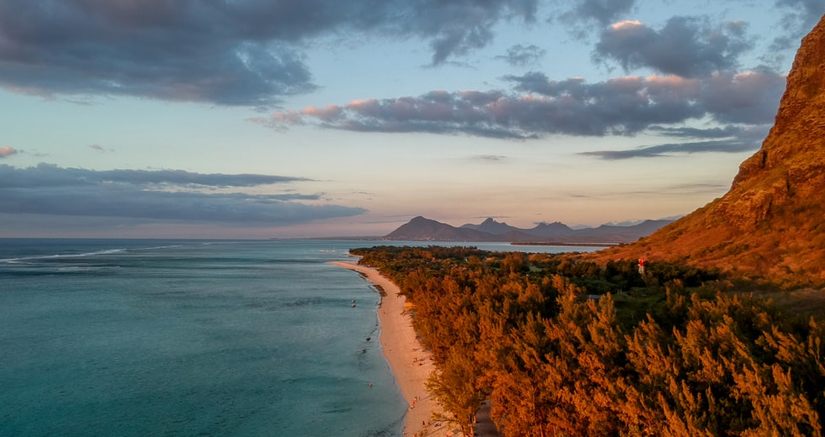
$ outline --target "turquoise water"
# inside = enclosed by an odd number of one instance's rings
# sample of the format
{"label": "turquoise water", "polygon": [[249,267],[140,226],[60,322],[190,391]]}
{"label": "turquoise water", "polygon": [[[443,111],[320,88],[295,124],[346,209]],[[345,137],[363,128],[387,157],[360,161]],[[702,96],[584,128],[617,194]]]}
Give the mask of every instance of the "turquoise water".
{"label": "turquoise water", "polygon": [[406,407],[379,347],[376,311],[379,295],[357,274],[325,263],[347,258],[347,250],[354,242],[221,242],[163,241],[0,240],[0,436],[399,436]]}
{"label": "turquoise water", "polygon": [[[407,407],[381,351],[377,318],[378,293],[356,273],[326,263],[347,258],[349,248],[376,245],[374,241],[248,241],[56,240],[0,239],[0,436],[217,436],[226,437],[285,436],[400,436]],[[476,245],[488,250],[562,251],[571,248],[521,247],[493,243]]]}

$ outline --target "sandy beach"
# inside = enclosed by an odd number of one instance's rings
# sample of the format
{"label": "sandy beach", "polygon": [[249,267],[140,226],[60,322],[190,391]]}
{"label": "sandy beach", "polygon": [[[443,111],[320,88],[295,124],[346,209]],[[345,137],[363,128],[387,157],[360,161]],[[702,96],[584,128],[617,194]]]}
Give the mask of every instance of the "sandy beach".
{"label": "sandy beach", "polygon": [[381,288],[387,294],[382,298],[378,313],[381,330],[380,341],[384,354],[395,375],[398,384],[403,395],[410,407],[407,413],[403,436],[417,436],[444,435],[449,429],[447,425],[433,421],[433,414],[441,411],[435,399],[431,398],[425,387],[426,382],[434,367],[429,355],[419,342],[412,326],[410,315],[405,312],[406,298],[400,295],[399,288],[375,269],[358,265],[355,261],[350,262],[334,262],[330,264],[360,272],[371,283]]}

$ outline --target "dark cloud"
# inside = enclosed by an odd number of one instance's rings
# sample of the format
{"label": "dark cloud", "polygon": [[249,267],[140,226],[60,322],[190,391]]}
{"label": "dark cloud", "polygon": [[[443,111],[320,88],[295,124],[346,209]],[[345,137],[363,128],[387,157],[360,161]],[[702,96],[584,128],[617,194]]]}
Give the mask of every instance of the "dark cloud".
{"label": "dark cloud", "polygon": [[[65,168],[42,164],[36,167],[22,168],[0,165],[0,214],[33,214],[189,221],[234,224],[255,223],[268,226],[276,226],[306,222],[319,219],[353,216],[365,213],[364,209],[325,204],[309,204],[298,201],[321,201],[320,195],[291,193],[273,195],[217,192],[215,188],[241,188],[296,181],[302,179],[277,176],[255,175],[200,174],[181,171],[147,171],[125,170],[99,171]],[[192,187],[212,188],[212,191],[196,190]]]}
{"label": "dark cloud", "polygon": [[[303,110],[276,111],[271,117],[252,120],[264,125],[284,129],[291,125],[312,124],[326,128],[365,132],[418,132],[440,134],[462,134],[494,138],[524,139],[537,138],[550,134],[601,136],[610,135],[633,135],[648,129],[683,129],[682,123],[708,116],[722,124],[760,125],[772,122],[784,85],[784,77],[771,72],[753,72],[737,74],[716,74],[706,79],[688,79],[677,76],[623,77],[592,84],[580,79],[570,79],[558,82],[550,80],[544,74],[535,72],[519,76],[508,76],[503,79],[513,83],[518,95],[495,91],[468,91],[452,93],[437,90],[418,97],[357,100],[342,106],[328,105],[322,108],[310,107]],[[687,131],[683,130],[675,136],[683,136]]]}
{"label": "dark cloud", "polygon": [[613,24],[604,30],[594,52],[594,57],[600,61],[616,60],[626,71],[646,67],[663,73],[689,77],[706,76],[716,71],[734,71],[738,64],[738,57],[754,45],[747,35],[745,22],[729,22],[713,27],[707,19],[677,16],[669,19],[664,27],[657,31],[637,21],[625,21]]}
{"label": "dark cloud", "polygon": [[[676,76],[623,77],[592,84],[580,79],[551,81],[542,73],[533,72],[520,76],[505,76],[519,94],[497,91],[431,92],[421,96],[390,99],[364,99],[345,104],[275,112],[271,117],[252,120],[264,125],[284,130],[291,125],[313,125],[325,128],[363,132],[457,134],[495,138],[525,140],[555,134],[586,136],[635,135],[644,131],[674,138],[719,139],[719,142],[706,142],[669,144],[639,151],[617,153],[605,152],[603,156],[654,156],[677,151],[696,153],[718,150],[739,151],[751,148],[766,134],[765,126],[773,121],[785,83],[783,76],[767,71],[755,71],[738,74],[714,74],[705,78],[687,78]],[[717,123],[719,127],[701,128],[686,126],[687,122],[704,118]]]}
{"label": "dark cloud", "polygon": [[[562,81],[551,81],[542,73],[529,73],[522,76],[506,76],[506,80],[513,82],[516,90],[561,99],[570,99],[594,105],[612,105],[631,112],[626,117],[634,117],[647,128],[656,123],[655,118],[660,117],[672,123],[707,115],[722,123],[764,124],[773,122],[786,82],[785,76],[766,70],[734,74],[730,73],[715,73],[705,78],[687,78],[675,76],[626,77],[588,85],[583,79],[570,79]],[[667,112],[665,114],[649,114],[645,109]]]}
{"label": "dark cloud", "polygon": [[737,74],[715,74],[704,80],[700,98],[705,108],[716,120],[726,123],[763,124],[774,122],[780,98],[786,87],[786,78],[782,75],[767,71],[754,71]]}
{"label": "dark cloud", "polygon": [[493,38],[493,27],[497,22],[516,19],[528,22],[534,22],[539,0],[505,0],[501,1],[483,0],[460,0],[456,1],[430,0],[379,2],[362,1],[366,3],[392,5],[388,7],[388,22],[382,25],[392,35],[415,35],[431,40],[432,53],[432,65],[440,65],[452,57],[464,55],[473,50],[486,46]]}
{"label": "dark cloud", "polygon": [[750,151],[756,151],[759,147],[759,142],[745,139],[729,139],[687,143],[674,143],[643,147],[629,150],[611,150],[588,152],[582,152],[581,155],[592,156],[607,160],[619,160],[646,157],[655,157],[668,156],[674,154],[686,154],[716,152],[723,153],[736,153]]}
{"label": "dark cloud", "polygon": [[3,146],[1,147],[0,148],[0,159],[6,158],[13,155],[17,154],[18,152],[17,150],[9,146]]}
{"label": "dark cloud", "polygon": [[98,144],[92,144],[88,146],[89,148],[98,152],[102,152],[104,153],[111,152],[115,152],[115,148],[106,148]]}
{"label": "dark cloud", "polygon": [[795,49],[800,39],[812,29],[825,13],[825,0],[777,0],[776,5],[783,11],[783,15],[781,19],[782,29],[786,30],[786,34],[779,37],[774,41],[774,49]]}
{"label": "dark cloud", "polygon": [[587,24],[594,21],[602,25],[606,25],[611,23],[632,10],[635,4],[635,0],[579,0],[573,9],[567,11],[560,14],[560,21],[567,24],[572,25],[582,23]]}
{"label": "dark cloud", "polygon": [[653,133],[658,133],[665,136],[677,138],[708,139],[729,138],[733,137],[750,139],[760,141],[765,138],[769,130],[769,125],[756,125],[752,126],[732,125],[728,125],[723,127],[705,128],[652,126],[648,129]]}
{"label": "dark cloud", "polygon": [[99,171],[76,168],[63,168],[48,164],[40,164],[36,167],[22,168],[17,168],[6,165],[0,165],[0,187],[17,187],[21,188],[36,187],[79,186],[97,186],[108,183],[121,183],[135,185],[174,185],[183,186],[192,185],[221,188],[234,187],[249,187],[307,180],[302,178],[251,174],[209,174],[193,173],[180,170],[119,170]]}
{"label": "dark cloud", "polygon": [[[589,135],[593,136],[634,134],[653,124],[675,123],[703,116],[702,107],[680,97],[679,85],[698,87],[683,81],[674,85],[663,84],[657,79],[627,77],[592,85],[573,80],[562,83],[547,82],[538,95],[506,95],[498,91],[486,92],[432,93],[418,97],[405,97],[393,99],[355,101],[343,106],[328,106],[323,110],[309,108],[300,112],[294,110],[286,115],[299,115],[296,121],[277,111],[270,121],[290,120],[294,123],[304,123],[313,118],[321,120],[321,126],[337,129],[372,132],[420,132],[450,134],[461,133],[476,136],[519,139],[536,138],[549,134]],[[535,74],[526,79],[535,85]],[[519,82],[519,77],[510,77],[512,81]]]}
{"label": "dark cloud", "polygon": [[271,35],[252,36],[233,13],[242,11],[244,6],[218,6],[218,2],[184,2],[123,0],[112,2],[92,0],[69,0],[61,2],[30,2],[23,0],[1,0],[0,5],[0,83],[7,89],[45,95],[129,95],[176,101],[192,101],[231,105],[270,106],[281,96],[313,90],[311,76],[300,54]]}
{"label": "dark cloud", "polygon": [[0,0],[0,86],[16,92],[38,95],[128,95],[167,100],[264,107],[277,103],[282,96],[308,92],[316,88],[300,47],[309,38],[334,35],[340,32],[358,32],[403,38],[414,37],[429,41],[433,51],[432,63],[436,65],[488,44],[493,37],[492,26],[503,20],[534,20],[538,0],[467,0],[444,2],[439,0],[397,1],[354,0],[350,1],[326,0],[283,1],[243,0],[229,2],[213,0],[170,1],[166,0],[66,0],[60,1]]}
{"label": "dark cloud", "polygon": [[535,45],[524,46],[520,44],[509,47],[506,54],[495,57],[498,59],[502,59],[512,66],[517,67],[523,67],[536,64],[540,60],[546,55],[546,50],[545,50]]}
{"label": "dark cloud", "polygon": [[726,138],[742,132],[743,128],[736,126],[732,126],[728,126],[704,129],[700,128],[686,127],[674,127],[652,126],[648,129],[652,132],[657,133],[670,137],[695,138]]}

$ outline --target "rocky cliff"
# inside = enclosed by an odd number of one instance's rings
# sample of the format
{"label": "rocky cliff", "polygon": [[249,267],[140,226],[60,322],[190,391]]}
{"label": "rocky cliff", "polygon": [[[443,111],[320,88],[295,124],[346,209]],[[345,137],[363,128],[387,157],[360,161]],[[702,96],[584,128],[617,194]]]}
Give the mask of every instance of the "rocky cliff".
{"label": "rocky cliff", "polygon": [[759,151],[742,163],[729,193],[682,219],[631,245],[604,251],[595,256],[597,260],[646,257],[652,260],[663,259],[705,267],[716,267],[728,272],[762,278],[788,286],[813,285],[821,286],[825,280],[825,16],[803,40],[787,80],[787,87],[781,101],[774,125]]}

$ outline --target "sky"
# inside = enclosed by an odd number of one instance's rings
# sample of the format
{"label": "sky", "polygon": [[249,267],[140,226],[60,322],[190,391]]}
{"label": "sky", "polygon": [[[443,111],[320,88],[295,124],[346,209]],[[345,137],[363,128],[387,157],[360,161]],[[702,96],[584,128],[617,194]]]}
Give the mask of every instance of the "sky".
{"label": "sky", "polygon": [[741,162],[757,150],[771,127],[799,41],[825,13],[825,0],[346,0],[0,0],[0,237],[199,238],[274,238],[384,235],[418,215],[455,225],[479,223],[488,217],[525,229],[546,221],[591,226],[683,216],[726,193]]}

